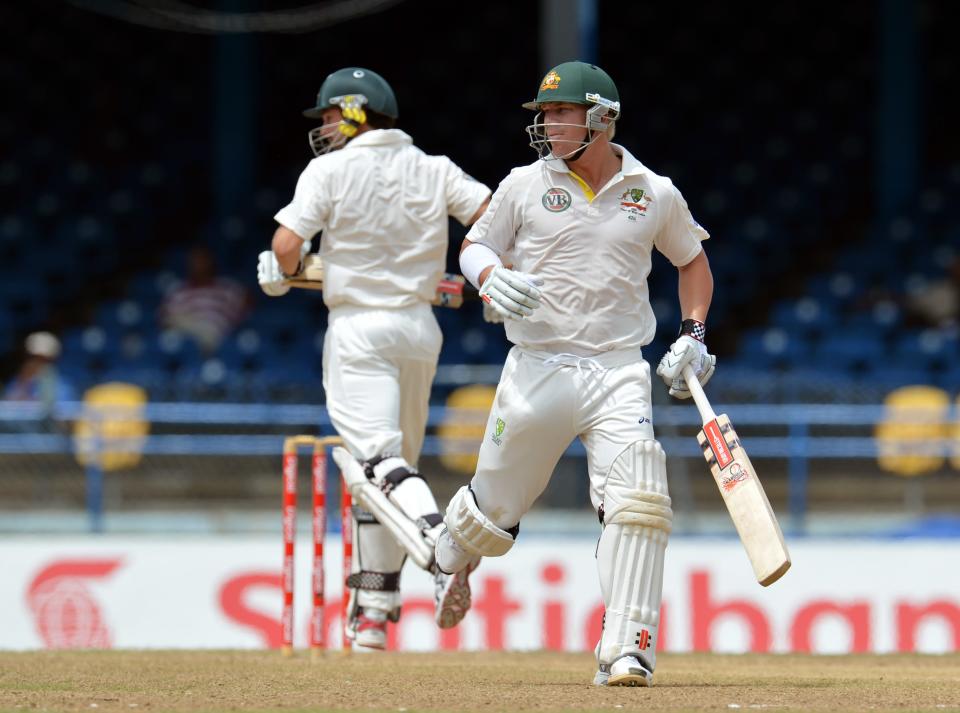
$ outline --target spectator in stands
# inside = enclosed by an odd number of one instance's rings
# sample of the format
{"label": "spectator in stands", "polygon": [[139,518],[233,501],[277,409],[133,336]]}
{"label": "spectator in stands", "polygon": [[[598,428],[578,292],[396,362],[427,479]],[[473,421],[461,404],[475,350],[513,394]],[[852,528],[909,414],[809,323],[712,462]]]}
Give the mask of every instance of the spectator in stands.
{"label": "spectator in stands", "polygon": [[240,283],[230,278],[217,276],[214,255],[204,246],[196,246],[188,253],[187,277],[184,283],[169,292],[159,310],[160,321],[163,327],[183,332],[194,340],[206,355],[216,352],[224,338],[246,317],[250,304],[250,294]]}
{"label": "spectator in stands", "polygon": [[960,324],[960,255],[947,267],[945,278],[928,283],[922,288],[906,295],[906,308],[909,316],[924,325],[941,329],[957,329]]}
{"label": "spectator in stands", "polygon": [[56,363],[61,353],[61,345],[59,339],[49,332],[42,331],[30,334],[25,341],[25,351],[26,357],[16,375],[6,387],[3,398],[7,401],[38,403],[43,406],[41,419],[50,426],[49,430],[55,430],[53,421],[56,404],[73,400],[75,396],[74,388],[58,373]]}

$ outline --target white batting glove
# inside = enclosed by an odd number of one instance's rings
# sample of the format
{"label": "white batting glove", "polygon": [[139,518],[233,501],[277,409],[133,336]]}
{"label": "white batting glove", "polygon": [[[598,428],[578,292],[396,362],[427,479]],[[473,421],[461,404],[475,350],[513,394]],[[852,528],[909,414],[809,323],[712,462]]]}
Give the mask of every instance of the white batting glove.
{"label": "white batting glove", "polygon": [[265,294],[272,297],[278,297],[286,294],[290,289],[289,285],[285,284],[285,280],[275,255],[272,250],[260,252],[257,271],[259,285]]}
{"label": "white batting glove", "polygon": [[707,353],[706,344],[686,334],[679,337],[671,346],[661,360],[656,371],[661,377],[669,388],[669,395],[682,399],[690,398],[691,394],[682,373],[684,366],[691,365],[701,385],[706,385],[714,373],[716,361],[716,357]]}
{"label": "white batting glove", "polygon": [[502,324],[504,321],[504,317],[492,306],[486,302],[482,302],[482,314],[485,322],[495,324]]}
{"label": "white batting glove", "polygon": [[504,319],[521,319],[531,315],[535,309],[539,307],[541,294],[538,287],[543,285],[543,280],[535,275],[517,272],[501,266],[496,266],[488,275],[479,291],[480,298]]}

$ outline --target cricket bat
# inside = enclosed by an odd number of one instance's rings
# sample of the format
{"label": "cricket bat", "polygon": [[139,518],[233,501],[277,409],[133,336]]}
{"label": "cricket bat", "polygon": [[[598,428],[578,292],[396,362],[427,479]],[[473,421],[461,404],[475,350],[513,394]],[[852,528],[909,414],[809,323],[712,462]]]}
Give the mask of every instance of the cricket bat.
{"label": "cricket bat", "polygon": [[[445,273],[438,284],[432,305],[453,308],[458,308],[462,305],[465,280],[463,276]],[[304,270],[296,277],[284,281],[292,287],[297,288],[319,290],[323,290],[324,268],[319,254],[308,254],[304,259]]]}
{"label": "cricket bat", "polygon": [[778,580],[791,567],[791,560],[778,522],[755,470],[727,414],[716,415],[691,367],[687,365],[683,370],[683,375],[702,418],[703,428],[698,434],[697,439],[751,563],[757,580],[764,587]]}

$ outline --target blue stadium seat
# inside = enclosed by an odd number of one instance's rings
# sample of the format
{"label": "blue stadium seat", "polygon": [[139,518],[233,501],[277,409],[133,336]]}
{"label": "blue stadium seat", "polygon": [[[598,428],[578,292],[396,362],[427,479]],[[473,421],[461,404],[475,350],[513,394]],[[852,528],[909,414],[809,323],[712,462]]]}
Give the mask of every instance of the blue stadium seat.
{"label": "blue stadium seat", "polygon": [[925,329],[908,331],[900,334],[894,348],[894,355],[901,363],[917,365],[930,371],[951,369],[956,362],[960,349],[956,335],[952,335],[942,330]]}
{"label": "blue stadium seat", "polygon": [[826,335],[815,348],[813,354],[813,363],[822,368],[864,372],[884,357],[886,350],[883,340],[874,330],[861,331],[841,330]]}
{"label": "blue stadium seat", "polygon": [[802,366],[809,359],[810,343],[800,335],[778,327],[752,329],[745,333],[740,343],[736,358],[737,365],[746,368],[773,368],[782,369]]}

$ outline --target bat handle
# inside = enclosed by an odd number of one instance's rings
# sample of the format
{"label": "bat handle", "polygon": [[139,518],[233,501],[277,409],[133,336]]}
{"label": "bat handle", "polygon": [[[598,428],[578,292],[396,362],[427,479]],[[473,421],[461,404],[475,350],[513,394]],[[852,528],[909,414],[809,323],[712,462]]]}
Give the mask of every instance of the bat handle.
{"label": "bat handle", "polygon": [[682,369],[682,374],[687,383],[688,388],[694,400],[699,411],[704,424],[716,419],[716,415],[709,402],[702,387],[691,366],[687,365]]}

